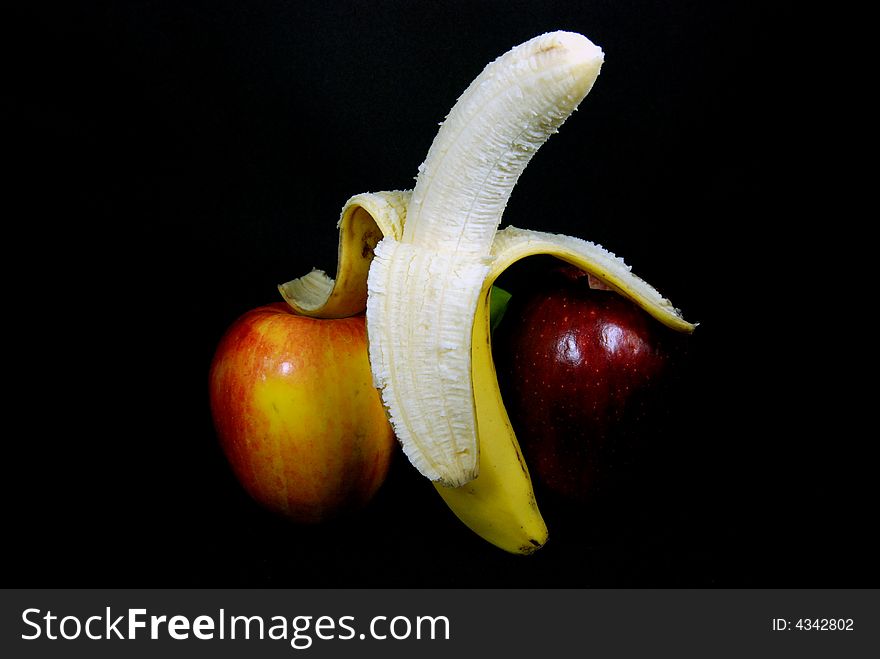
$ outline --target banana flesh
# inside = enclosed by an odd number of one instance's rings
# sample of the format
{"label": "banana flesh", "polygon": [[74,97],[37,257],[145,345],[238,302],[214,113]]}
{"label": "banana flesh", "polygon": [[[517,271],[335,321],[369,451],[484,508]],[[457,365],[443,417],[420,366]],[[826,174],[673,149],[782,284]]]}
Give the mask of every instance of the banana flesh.
{"label": "banana flesh", "polygon": [[462,521],[484,539],[511,553],[530,554],[547,542],[547,528],[536,503],[529,474],[500,395],[491,354],[489,298],[493,282],[509,265],[531,254],[550,254],[585,270],[674,330],[690,333],[694,328],[666,298],[633,274],[623,261],[596,244],[578,238],[512,228],[497,231],[510,192],[532,155],[576,107],[596,81],[603,58],[601,50],[580,35],[556,31],[519,45],[489,65],[464,93],[444,122],[419,173],[414,190],[373,193],[353,196],[343,208],[340,220],[339,262],[335,280],[318,270],[280,286],[281,294],[298,313],[327,319],[367,311],[372,372],[404,452]]}
{"label": "banana flesh", "polygon": [[439,130],[421,167],[413,191],[401,240],[387,237],[378,244],[368,278],[367,322],[373,375],[404,451],[423,476],[449,487],[461,486],[477,477],[480,468],[479,447],[471,374],[471,329],[482,285],[491,267],[490,250],[505,207],[517,180],[535,152],[575,109],[597,79],[603,58],[602,51],[580,34],[557,32],[538,37],[516,47],[489,64],[460,97]]}

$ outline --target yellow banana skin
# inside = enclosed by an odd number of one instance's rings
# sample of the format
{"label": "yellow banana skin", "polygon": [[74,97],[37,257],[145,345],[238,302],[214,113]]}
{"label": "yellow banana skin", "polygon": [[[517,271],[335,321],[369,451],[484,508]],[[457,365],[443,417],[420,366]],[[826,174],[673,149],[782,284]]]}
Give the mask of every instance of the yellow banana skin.
{"label": "yellow banana skin", "polygon": [[343,207],[337,226],[339,231],[338,260],[336,278],[331,280],[323,271],[315,269],[306,275],[279,285],[279,291],[287,303],[299,314],[319,318],[343,318],[363,312],[366,307],[367,293],[367,277],[376,244],[385,236],[399,238],[402,234],[407,207],[411,195],[411,191],[388,191],[384,192],[360,194],[350,198]]}
{"label": "yellow banana skin", "polygon": [[498,547],[512,553],[527,555],[542,547],[548,539],[548,530],[536,502],[528,470],[503,402],[497,380],[492,354],[490,328],[490,293],[496,275],[488,277],[482,290],[474,321],[472,348],[472,376],[480,452],[480,470],[477,478],[462,486],[453,489],[434,482],[436,490],[459,519],[481,537]]}

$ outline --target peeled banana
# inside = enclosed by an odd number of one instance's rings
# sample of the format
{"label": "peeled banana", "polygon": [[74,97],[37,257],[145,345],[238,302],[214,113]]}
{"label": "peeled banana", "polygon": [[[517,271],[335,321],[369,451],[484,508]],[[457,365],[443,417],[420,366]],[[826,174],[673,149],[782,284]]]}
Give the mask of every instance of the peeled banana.
{"label": "peeled banana", "polygon": [[356,195],[345,203],[339,221],[339,258],[335,279],[318,270],[279,286],[284,299],[299,313],[328,319],[366,311],[372,373],[399,441],[412,464],[431,481],[454,513],[477,534],[506,551],[529,555],[547,541],[547,528],[536,503],[528,471],[501,398],[490,351],[489,298],[494,281],[512,263],[531,254],[550,254],[578,266],[628,298],[673,330],[690,333],[694,328],[669,301],[633,274],[622,260],[595,244],[577,238],[512,228],[497,231],[511,191],[532,156],[576,108],[593,86],[603,64],[603,51],[582,35],[562,31],[545,34],[519,45],[489,64],[464,92],[443,123],[418,174],[414,190]]}

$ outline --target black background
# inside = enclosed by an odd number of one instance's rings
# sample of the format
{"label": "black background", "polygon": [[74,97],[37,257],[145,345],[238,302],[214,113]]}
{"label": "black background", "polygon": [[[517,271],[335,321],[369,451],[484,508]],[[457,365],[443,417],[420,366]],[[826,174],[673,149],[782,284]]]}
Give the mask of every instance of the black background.
{"label": "black background", "polygon": [[[813,190],[803,179],[813,126],[801,110],[815,97],[803,59],[805,35],[788,3],[672,2],[197,2],[186,0],[52,6],[36,3],[5,21],[15,35],[5,98],[13,140],[9,256],[22,258],[7,279],[9,355],[7,510],[5,581],[17,586],[552,587],[855,587],[877,585],[874,542],[866,536],[876,511],[855,475],[865,437],[852,420],[859,396],[828,371],[844,334],[811,297],[836,271],[816,264],[806,219],[819,213]],[[207,403],[207,373],[213,349],[225,328],[244,310],[277,299],[275,286],[314,267],[335,268],[337,210],[357,192],[409,187],[440,122],[465,86],[498,54],[552,28],[582,32],[605,50],[606,62],[590,97],[530,164],[507,209],[505,224],[576,235],[604,244],[699,323],[680,396],[656,431],[636,489],[618,501],[585,511],[547,510],[552,541],[532,558],[508,556],[471,534],[402,459],[375,500],[359,517],[314,528],[299,528],[265,514],[241,492],[217,447]]]}

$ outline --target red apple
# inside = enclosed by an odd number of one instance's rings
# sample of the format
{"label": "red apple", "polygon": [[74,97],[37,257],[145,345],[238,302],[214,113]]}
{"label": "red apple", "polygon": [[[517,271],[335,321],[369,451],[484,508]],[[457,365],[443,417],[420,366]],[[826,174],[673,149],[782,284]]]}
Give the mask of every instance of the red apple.
{"label": "red apple", "polygon": [[513,297],[493,338],[493,352],[503,397],[532,476],[547,489],[568,499],[584,502],[614,483],[631,458],[634,434],[645,430],[644,417],[653,388],[663,377],[670,360],[672,333],[629,300],[612,291],[591,288],[589,276],[573,266],[562,265],[538,275],[538,283]]}
{"label": "red apple", "polygon": [[262,505],[300,523],[320,522],[348,510],[360,508],[371,499],[385,479],[397,443],[371,376],[364,316],[321,321],[294,314],[283,302],[252,309],[233,323],[219,343],[210,372],[210,403],[217,434],[234,472],[246,491]]}

